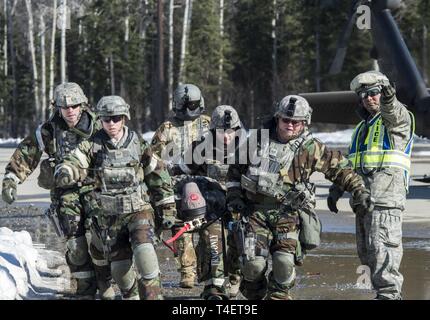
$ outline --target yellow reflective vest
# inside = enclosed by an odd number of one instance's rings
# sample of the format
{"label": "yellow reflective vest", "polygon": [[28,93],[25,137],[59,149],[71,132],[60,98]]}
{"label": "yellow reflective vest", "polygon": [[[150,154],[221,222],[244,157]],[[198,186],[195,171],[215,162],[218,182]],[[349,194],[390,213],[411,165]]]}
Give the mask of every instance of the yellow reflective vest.
{"label": "yellow reflective vest", "polygon": [[360,169],[364,172],[377,169],[391,167],[395,167],[403,169],[408,182],[411,163],[411,154],[413,143],[413,137],[415,129],[415,122],[413,114],[409,112],[411,119],[411,125],[412,127],[411,136],[403,151],[394,149],[391,137],[383,123],[382,118],[380,113],[367,123],[363,121],[358,124],[354,131],[349,149],[349,159],[352,163],[354,170]]}

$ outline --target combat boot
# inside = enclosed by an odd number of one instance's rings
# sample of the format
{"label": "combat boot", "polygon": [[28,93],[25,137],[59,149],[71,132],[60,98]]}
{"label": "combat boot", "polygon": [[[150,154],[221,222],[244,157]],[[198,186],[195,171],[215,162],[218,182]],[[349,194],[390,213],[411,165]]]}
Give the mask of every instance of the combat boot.
{"label": "combat boot", "polygon": [[265,276],[263,276],[262,279],[253,282],[242,279],[239,289],[243,296],[247,298],[249,300],[261,300],[266,296],[267,288],[267,280]]}
{"label": "combat boot", "polygon": [[283,285],[276,282],[273,275],[273,270],[269,275],[268,291],[265,300],[293,300],[292,296],[289,292],[290,289],[294,286],[295,280],[287,284]]}
{"label": "combat boot", "polygon": [[116,296],[115,292],[112,286],[111,282],[112,276],[111,278],[110,266],[108,265],[99,266],[95,264],[94,267],[95,272],[97,281],[97,287],[99,292],[99,296],[101,300],[114,300]]}
{"label": "combat boot", "polygon": [[189,289],[194,288],[195,278],[195,277],[194,273],[186,272],[181,272],[181,279],[179,285],[181,288],[185,288]]}
{"label": "combat boot", "polygon": [[229,295],[222,288],[212,285],[206,285],[204,289],[200,296],[202,298],[205,300],[227,300],[229,299]]}

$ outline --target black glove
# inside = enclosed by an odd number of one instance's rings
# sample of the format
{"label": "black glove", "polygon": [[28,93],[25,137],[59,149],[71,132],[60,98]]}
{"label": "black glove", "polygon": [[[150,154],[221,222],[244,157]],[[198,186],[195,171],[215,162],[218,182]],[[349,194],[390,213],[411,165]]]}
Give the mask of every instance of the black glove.
{"label": "black glove", "polygon": [[384,84],[382,87],[381,93],[382,97],[381,98],[383,103],[385,104],[389,104],[393,102],[396,92],[395,88],[390,84]]}
{"label": "black glove", "polygon": [[11,204],[16,200],[17,192],[17,185],[15,181],[13,179],[9,178],[5,178],[3,181],[2,186],[2,198],[6,203]]}
{"label": "black glove", "polygon": [[374,207],[374,200],[371,196],[369,190],[365,189],[356,190],[353,194],[351,206],[354,212],[358,215],[365,215],[372,212]]}
{"label": "black glove", "polygon": [[228,202],[227,206],[230,212],[241,212],[246,206],[244,202],[241,197],[238,197],[234,198],[229,201]]}
{"label": "black glove", "polygon": [[327,200],[327,205],[328,207],[331,212],[338,213],[337,203],[338,201],[342,196],[344,192],[341,188],[334,184],[329,188],[329,194]]}

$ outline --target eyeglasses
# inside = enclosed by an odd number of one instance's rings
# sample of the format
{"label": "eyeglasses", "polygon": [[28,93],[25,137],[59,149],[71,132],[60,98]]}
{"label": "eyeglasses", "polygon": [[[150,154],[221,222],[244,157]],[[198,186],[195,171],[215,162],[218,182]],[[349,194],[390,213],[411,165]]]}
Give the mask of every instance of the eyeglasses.
{"label": "eyeglasses", "polygon": [[59,107],[64,110],[68,110],[70,108],[75,109],[81,106],[79,105],[81,104],[77,104],[77,105],[61,106]]}
{"label": "eyeglasses", "polygon": [[290,122],[293,126],[297,126],[303,122],[300,120],[294,120],[287,118],[280,118],[280,120],[285,124],[289,124]]}
{"label": "eyeglasses", "polygon": [[372,89],[368,89],[370,90],[360,92],[360,97],[363,99],[367,98],[368,96],[372,97],[376,96],[381,93],[381,90],[378,88],[374,88]]}
{"label": "eyeglasses", "polygon": [[121,115],[116,115],[114,116],[103,116],[99,118],[103,121],[103,122],[108,123],[112,121],[114,123],[116,123],[120,122],[123,118],[123,116]]}

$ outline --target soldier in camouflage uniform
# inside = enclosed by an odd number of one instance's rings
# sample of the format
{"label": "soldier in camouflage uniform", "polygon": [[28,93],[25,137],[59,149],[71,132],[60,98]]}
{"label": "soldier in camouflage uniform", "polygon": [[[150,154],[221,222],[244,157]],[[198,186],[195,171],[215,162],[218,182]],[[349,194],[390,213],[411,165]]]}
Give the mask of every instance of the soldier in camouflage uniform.
{"label": "soldier in camouflage uniform", "polygon": [[[67,186],[90,178],[94,180],[94,191],[88,199],[88,210],[93,218],[91,227],[92,239],[90,250],[93,260],[110,262],[112,277],[120,288],[124,299],[143,299],[147,300],[162,299],[159,264],[154,247],[154,208],[163,215],[163,226],[171,229],[176,213],[172,186],[170,177],[161,160],[152,151],[149,145],[139,136],[125,125],[125,119],[130,120],[129,106],[120,96],[105,96],[97,103],[97,112],[104,127],[88,140],[81,143],[56,169],[56,180],[59,185]],[[133,266],[133,260],[140,277],[136,275]]]}
{"label": "soldier in camouflage uniform", "polygon": [[[363,217],[356,216],[356,233],[358,254],[362,264],[370,267],[372,283],[377,292],[377,299],[401,299],[401,292],[403,277],[399,270],[403,252],[402,245],[402,213],[405,207],[406,195],[408,188],[414,127],[414,118],[404,105],[396,99],[394,88],[390,84],[388,78],[380,72],[370,71],[358,75],[351,83],[351,90],[355,91],[360,98],[359,112],[363,119],[358,125],[353,134],[349,152],[349,157],[355,170],[364,180],[366,187],[370,189],[372,196],[375,200],[375,207],[372,213]],[[336,203],[343,193],[343,189],[332,185],[328,201],[328,205],[331,211],[337,212]]]}
{"label": "soldier in camouflage uniform", "polygon": [[[175,174],[183,174],[208,177],[210,182],[205,183],[200,179],[196,179],[197,184],[207,203],[207,212],[206,216],[208,221],[217,221],[202,227],[199,231],[199,242],[196,249],[197,255],[197,273],[199,282],[205,281],[205,287],[201,297],[209,300],[229,298],[228,282],[224,275],[224,258],[225,242],[223,247],[224,232],[222,228],[222,223],[226,223],[232,219],[228,213],[225,203],[226,182],[229,163],[229,158],[234,161],[236,154],[235,149],[239,142],[238,131],[246,136],[246,132],[240,130],[243,126],[235,109],[227,105],[221,105],[214,110],[212,115],[209,134],[203,136],[201,140],[193,142],[187,153],[192,153],[185,156],[186,160],[192,160],[190,164],[182,163],[175,167]],[[228,268],[230,272],[230,282],[238,287],[240,276],[238,261],[233,240],[229,234],[228,239],[229,247],[227,253]],[[201,154],[191,156],[198,149],[202,150]],[[206,154],[205,149],[211,149],[213,154]],[[197,156],[202,157],[197,160]]]}
{"label": "soldier in camouflage uniform", "polygon": [[[192,84],[184,84],[178,86],[173,94],[173,106],[174,116],[162,124],[156,131],[152,140],[152,148],[157,155],[163,159],[168,167],[172,167],[176,163],[180,162],[184,152],[188,149],[192,142],[198,140],[203,134],[209,130],[210,118],[206,115],[202,114],[204,111],[204,100],[198,87]],[[184,288],[193,288],[195,279],[196,257],[192,239],[192,234],[188,233],[175,242],[178,251],[179,269],[181,275],[180,286]],[[178,231],[178,227],[172,227],[172,235]]]}
{"label": "soldier in camouflage uniform", "polygon": [[[93,297],[97,290],[93,264],[89,255],[84,226],[85,220],[84,211],[80,199],[81,195],[87,191],[87,187],[72,186],[66,190],[55,186],[53,176],[55,166],[63,161],[64,156],[72,151],[80,142],[90,138],[99,126],[95,119],[95,115],[89,110],[87,98],[77,83],[65,83],[56,87],[54,95],[54,111],[49,119],[38,127],[35,133],[27,137],[19,144],[6,168],[6,172],[3,182],[3,189],[2,194],[3,200],[10,204],[15,200],[17,184],[22,184],[37,167],[44,152],[48,155],[48,159],[41,162],[38,184],[43,188],[50,190],[53,211],[58,215],[59,228],[58,233],[63,233],[67,240],[66,260],[70,268],[72,277],[77,283],[77,295],[85,297]],[[100,293],[102,298],[113,298],[114,294],[109,282],[109,275],[105,275],[105,280],[99,281]]]}
{"label": "soldier in camouflage uniform", "polygon": [[[270,135],[268,140],[262,139],[257,146],[248,146],[260,158],[250,158],[247,164],[230,165],[228,175],[228,189],[227,198],[228,206],[241,212],[244,225],[243,233],[236,233],[243,277],[240,289],[243,295],[249,299],[259,299],[282,300],[291,298],[289,291],[295,283],[295,265],[301,265],[303,257],[301,245],[307,241],[301,235],[306,235],[304,227],[309,219],[315,219],[315,211],[314,187],[308,180],[314,171],[323,172],[326,178],[341,186],[353,195],[353,210],[358,214],[365,214],[371,204],[369,192],[365,189],[361,178],[348,165],[348,161],[337,151],[331,151],[321,142],[313,137],[308,129],[311,119],[312,110],[306,100],[299,96],[291,95],[283,98],[278,105],[278,109],[273,118],[267,126]],[[272,270],[269,275],[268,283],[265,275],[269,254],[272,254]],[[319,238],[320,224],[316,232]],[[268,131],[261,131],[262,136]]]}

